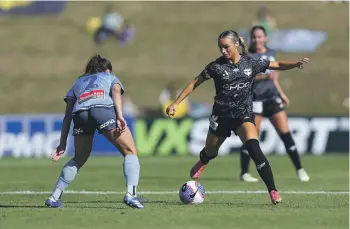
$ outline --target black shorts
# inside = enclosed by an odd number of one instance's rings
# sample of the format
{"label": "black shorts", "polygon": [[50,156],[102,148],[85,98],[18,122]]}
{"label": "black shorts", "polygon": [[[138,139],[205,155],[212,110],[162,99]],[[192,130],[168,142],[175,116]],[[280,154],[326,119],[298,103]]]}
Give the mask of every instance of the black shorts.
{"label": "black shorts", "polygon": [[285,110],[285,106],[281,98],[279,97],[275,97],[275,98],[263,101],[253,101],[253,111],[255,115],[258,115],[270,118],[271,117],[276,114],[280,112]]}
{"label": "black shorts", "polygon": [[213,115],[212,114],[209,118],[210,124],[209,131],[216,136],[221,137],[230,137],[232,130],[236,135],[236,131],[243,123],[248,122],[253,123],[255,126],[255,119],[254,115],[248,116],[244,118],[221,118],[217,116]]}
{"label": "black shorts", "polygon": [[73,119],[74,124],[73,133],[74,136],[81,135],[93,135],[97,128],[100,134],[102,130],[111,130],[116,129],[116,112],[114,107],[108,108],[99,107],[95,107],[88,110],[79,111],[74,114]]}

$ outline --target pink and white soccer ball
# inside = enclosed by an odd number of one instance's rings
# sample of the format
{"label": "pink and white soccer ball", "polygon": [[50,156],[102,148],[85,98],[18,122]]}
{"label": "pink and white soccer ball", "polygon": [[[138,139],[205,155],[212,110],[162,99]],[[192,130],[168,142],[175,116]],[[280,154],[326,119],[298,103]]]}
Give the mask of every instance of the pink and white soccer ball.
{"label": "pink and white soccer ball", "polygon": [[182,185],[182,186],[179,191],[179,196],[181,201],[185,204],[199,204],[203,203],[205,196],[205,190],[204,188],[199,182],[195,181],[189,181]]}

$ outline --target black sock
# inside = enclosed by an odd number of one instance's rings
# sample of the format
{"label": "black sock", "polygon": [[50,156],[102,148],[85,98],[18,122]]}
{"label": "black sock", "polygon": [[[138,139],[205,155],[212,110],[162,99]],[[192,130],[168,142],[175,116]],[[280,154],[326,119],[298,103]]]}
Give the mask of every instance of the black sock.
{"label": "black sock", "polygon": [[259,141],[256,139],[250,139],[245,143],[245,147],[248,151],[250,156],[255,163],[256,165],[257,170],[261,178],[264,182],[269,192],[273,190],[277,190],[275,186],[274,180],[270,164],[265,156],[261,150],[259,145]]}
{"label": "black sock", "polygon": [[200,153],[200,159],[202,163],[206,165],[207,164],[208,164],[210,160],[214,159],[217,155],[215,156],[207,156],[205,150],[205,149],[204,147]]}
{"label": "black sock", "polygon": [[244,144],[241,148],[240,153],[240,159],[241,171],[241,175],[246,174],[244,173],[248,173],[249,168],[250,158],[248,151],[245,149]]}
{"label": "black sock", "polygon": [[297,149],[295,145],[295,143],[292,137],[290,132],[288,132],[284,134],[280,134],[280,137],[282,141],[283,141],[287,152],[289,156],[293,163],[293,164],[297,171],[298,170],[302,168],[299,153],[298,155]]}

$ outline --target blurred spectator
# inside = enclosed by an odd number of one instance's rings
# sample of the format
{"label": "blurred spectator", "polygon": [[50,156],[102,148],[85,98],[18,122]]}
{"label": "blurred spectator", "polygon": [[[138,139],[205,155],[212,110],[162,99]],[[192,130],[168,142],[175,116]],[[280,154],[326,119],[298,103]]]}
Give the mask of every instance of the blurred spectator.
{"label": "blurred spectator", "polygon": [[253,26],[255,25],[259,25],[264,27],[267,34],[268,36],[272,31],[277,29],[277,23],[275,17],[271,14],[270,10],[266,7],[263,6],[258,9],[256,17],[256,21],[253,21]]}
{"label": "blurred spectator", "polygon": [[[174,101],[181,92],[181,89],[176,89],[176,85],[175,81],[170,81],[164,90],[160,93],[159,100],[163,114],[166,115],[165,111],[168,106]],[[187,97],[186,99],[181,102],[178,107],[178,110],[176,114],[173,118],[181,118],[187,116],[190,110],[190,103]]]}
{"label": "blurred spectator", "polygon": [[350,99],[348,98],[346,98],[343,102],[343,104],[345,108],[349,108],[350,106]]}
{"label": "blurred spectator", "polygon": [[130,21],[125,20],[124,23],[123,28],[119,35],[118,39],[119,39],[120,44],[125,44],[131,42],[135,35],[135,31],[133,27],[129,22]]}
{"label": "blurred spectator", "polygon": [[123,115],[127,117],[138,117],[140,114],[140,112],[136,104],[134,103],[129,95],[124,95],[123,98]]}
{"label": "blurred spectator", "polygon": [[107,39],[110,37],[114,37],[115,38],[121,42],[121,44],[124,44],[132,40],[134,36],[134,30],[132,26],[128,21],[124,21],[124,19],[119,13],[115,12],[114,13],[113,7],[110,5],[106,7],[103,18],[102,19],[99,27],[95,33],[94,40],[96,44],[101,44]]}

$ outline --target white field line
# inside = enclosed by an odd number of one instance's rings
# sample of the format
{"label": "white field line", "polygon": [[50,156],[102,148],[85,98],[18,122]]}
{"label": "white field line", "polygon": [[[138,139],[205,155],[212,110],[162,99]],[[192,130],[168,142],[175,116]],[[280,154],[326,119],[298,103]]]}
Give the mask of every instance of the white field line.
{"label": "white field line", "polygon": [[[349,192],[339,191],[279,191],[279,193],[284,194],[307,195],[349,195]],[[120,195],[125,194],[125,192],[107,191],[90,191],[80,190],[82,191],[76,190],[68,190],[63,193],[65,194],[88,195]],[[263,190],[253,191],[234,190],[232,191],[206,191],[206,194],[229,194],[233,195],[238,194],[265,194],[268,192]],[[51,194],[51,191],[36,191],[25,190],[21,191],[10,191],[0,192],[0,195],[34,195]],[[178,194],[178,191],[141,191],[137,194],[158,195],[165,195]]]}

